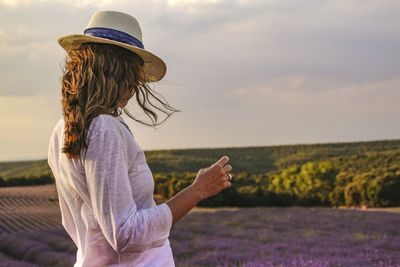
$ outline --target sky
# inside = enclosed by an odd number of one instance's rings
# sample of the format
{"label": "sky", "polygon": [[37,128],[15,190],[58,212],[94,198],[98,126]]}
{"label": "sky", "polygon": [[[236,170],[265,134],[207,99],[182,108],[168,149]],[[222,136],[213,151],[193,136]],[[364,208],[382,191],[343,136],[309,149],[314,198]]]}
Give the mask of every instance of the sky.
{"label": "sky", "polygon": [[[324,1],[304,0],[172,0],[168,1],[154,0],[140,1],[108,0],[98,1],[88,0],[56,1],[36,0],[0,0],[0,161],[45,159],[52,129],[62,116],[60,80],[65,53],[56,41],[59,36],[83,32],[92,14],[100,10],[113,10],[127,13],[137,18],[142,29],[145,48],[164,59],[168,69],[164,80],[150,85],[174,107],[181,110],[156,129],[139,124],[123,116],[143,150],[168,149],[260,146],[289,144],[362,141],[400,138],[400,15],[400,0],[328,0]],[[131,101],[127,108],[135,109],[135,102]]]}

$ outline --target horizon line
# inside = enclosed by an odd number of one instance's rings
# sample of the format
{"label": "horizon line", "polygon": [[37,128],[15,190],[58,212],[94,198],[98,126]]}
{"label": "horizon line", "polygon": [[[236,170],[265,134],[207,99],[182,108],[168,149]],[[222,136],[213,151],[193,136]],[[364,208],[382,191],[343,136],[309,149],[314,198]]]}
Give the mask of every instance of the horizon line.
{"label": "horizon line", "polygon": [[[146,152],[168,151],[187,150],[196,150],[219,149],[232,149],[255,148],[279,147],[296,146],[310,146],[321,145],[344,144],[367,143],[377,142],[394,141],[400,141],[400,136],[399,138],[389,139],[375,139],[352,141],[332,141],[324,142],[302,143],[286,143],[270,145],[257,145],[239,146],[207,147],[199,147],[179,148],[175,148],[153,149],[148,149],[142,151]],[[1,160],[0,163],[20,162],[39,161],[48,159],[46,157],[42,158],[23,159],[17,160]]]}

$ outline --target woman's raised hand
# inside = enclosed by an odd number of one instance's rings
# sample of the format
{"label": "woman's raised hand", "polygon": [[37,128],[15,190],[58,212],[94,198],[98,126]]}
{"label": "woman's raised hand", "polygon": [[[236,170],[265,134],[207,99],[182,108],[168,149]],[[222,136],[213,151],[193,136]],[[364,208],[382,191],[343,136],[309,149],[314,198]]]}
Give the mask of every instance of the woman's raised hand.
{"label": "woman's raised hand", "polygon": [[195,189],[201,199],[204,199],[210,197],[231,186],[231,182],[232,176],[230,172],[232,169],[232,165],[228,164],[229,158],[228,156],[223,156],[216,162],[209,167],[200,169],[198,172],[194,182],[192,183],[192,187]]}

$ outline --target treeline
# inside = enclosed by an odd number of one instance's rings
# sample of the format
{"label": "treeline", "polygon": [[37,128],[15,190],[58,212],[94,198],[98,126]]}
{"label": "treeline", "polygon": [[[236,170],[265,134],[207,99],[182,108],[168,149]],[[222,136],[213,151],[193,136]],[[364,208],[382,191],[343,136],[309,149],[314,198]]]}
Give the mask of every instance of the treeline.
{"label": "treeline", "polygon": [[[333,162],[324,162],[309,162],[302,165],[293,165],[277,173],[251,174],[244,172],[234,174],[232,186],[219,194],[202,201],[198,206],[240,206],[244,207],[255,206],[291,206],[295,205],[306,206],[360,206],[377,207],[400,206],[400,167],[383,173],[370,172],[359,174],[354,176],[340,170]],[[185,173],[158,173],[154,174],[155,184],[155,193],[160,203],[170,198],[193,182],[196,173],[187,172]]]}

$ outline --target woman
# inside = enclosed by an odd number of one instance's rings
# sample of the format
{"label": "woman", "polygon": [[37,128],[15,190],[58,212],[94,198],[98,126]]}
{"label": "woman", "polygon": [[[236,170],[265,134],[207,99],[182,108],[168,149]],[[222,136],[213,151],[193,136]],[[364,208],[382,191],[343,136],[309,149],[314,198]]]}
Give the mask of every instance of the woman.
{"label": "woman", "polygon": [[[151,108],[155,108],[167,114],[167,118],[176,110],[155,96],[146,83],[161,80],[166,71],[165,63],[158,57],[144,49],[139,25],[135,18],[123,13],[110,11],[101,11],[93,15],[84,33],[62,37],[57,41],[68,52],[62,79],[62,100],[63,116],[56,125],[51,136],[48,153],[48,162],[54,175],[60,204],[63,226],[77,246],[77,260],[75,266],[175,266],[168,237],[173,223],[179,220],[203,199],[210,197],[231,186],[231,167],[228,157],[224,156],[211,166],[199,170],[192,184],[161,205],[156,205],[153,197],[154,183],[151,171],[147,165],[144,153],[120,115],[122,109],[130,117],[139,122],[144,123],[130,114],[125,107],[129,99],[133,97],[146,114],[153,120],[153,126],[157,124],[157,115]],[[163,105],[163,109],[151,102],[150,95]]]}

